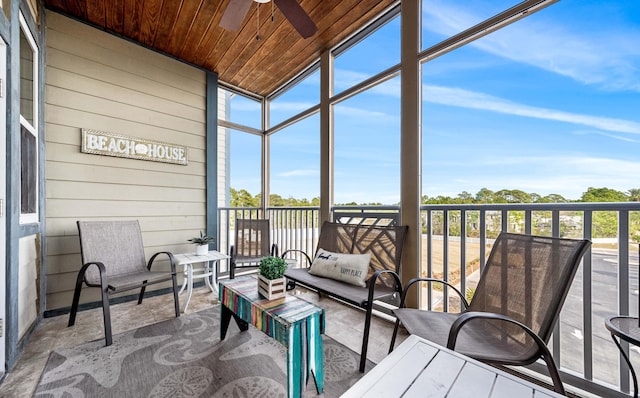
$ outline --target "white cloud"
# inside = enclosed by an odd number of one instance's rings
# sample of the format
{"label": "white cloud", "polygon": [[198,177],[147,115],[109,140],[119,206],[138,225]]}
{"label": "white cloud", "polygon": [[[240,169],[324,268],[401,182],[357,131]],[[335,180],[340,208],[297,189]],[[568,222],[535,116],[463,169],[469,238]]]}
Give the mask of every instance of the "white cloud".
{"label": "white cloud", "polygon": [[315,105],[318,105],[308,102],[276,102],[278,101],[270,103],[270,111],[289,111],[300,112],[310,108]]}
{"label": "white cloud", "polygon": [[640,142],[639,140],[634,139],[624,136],[622,136],[614,134],[607,133],[602,131],[594,130],[581,130],[579,131],[574,131],[573,134],[580,135],[600,135],[606,137],[611,138],[622,141],[632,143],[636,143]]}
{"label": "white cloud", "polygon": [[636,177],[640,172],[640,162],[600,157],[586,157],[574,156],[556,157],[533,156],[523,157],[478,158],[475,162],[473,178],[453,178],[445,182],[440,178],[432,185],[429,180],[430,173],[425,173],[423,184],[423,194],[431,196],[444,195],[455,196],[463,190],[474,194],[484,187],[492,190],[509,189],[519,189],[529,193],[537,193],[543,195],[558,193],[569,199],[578,199],[588,187],[606,187],[624,192],[632,188],[640,186]]}
{"label": "white cloud", "polygon": [[383,112],[369,110],[361,108],[356,107],[352,107],[341,104],[338,104],[334,109],[335,114],[342,115],[346,115],[355,118],[360,118],[364,120],[379,119],[395,119],[396,117]]}
{"label": "white cloud", "polygon": [[286,172],[278,173],[278,177],[291,177],[310,176],[318,176],[319,174],[319,170],[309,169],[299,169],[297,170],[291,170]]}
{"label": "white cloud", "polygon": [[[559,3],[475,41],[471,45],[488,53],[510,60],[530,65],[562,75],[583,83],[596,85],[609,90],[629,90],[640,91],[640,74],[636,65],[640,56],[640,48],[636,45],[640,40],[640,33],[634,27],[620,26],[604,22],[597,26],[578,26],[579,20],[569,21],[565,18],[557,17],[553,7],[561,7]],[[455,2],[430,0],[430,6],[423,9],[423,23],[429,30],[448,37],[474,25],[486,18],[473,14],[469,5],[458,6]],[[597,21],[604,21],[604,16]]]}
{"label": "white cloud", "polygon": [[640,123],[627,120],[579,114],[545,108],[524,105],[491,95],[458,88],[429,85],[423,85],[423,101],[458,107],[485,110],[500,113],[540,119],[551,120],[581,125],[602,130],[621,133],[640,134]]}
{"label": "white cloud", "polygon": [[336,68],[334,71],[334,86],[337,92],[338,92],[351,87],[365,80],[372,75],[368,74],[351,70]]}

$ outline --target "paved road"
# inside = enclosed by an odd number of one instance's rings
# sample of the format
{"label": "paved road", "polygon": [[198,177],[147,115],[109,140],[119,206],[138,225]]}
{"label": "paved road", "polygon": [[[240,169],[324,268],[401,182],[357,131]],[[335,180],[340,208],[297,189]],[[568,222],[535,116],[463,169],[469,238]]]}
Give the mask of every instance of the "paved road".
{"label": "paved road", "polygon": [[[592,255],[592,302],[593,358],[593,372],[594,378],[616,385],[618,384],[618,368],[619,354],[604,325],[604,319],[618,314],[618,264],[616,251],[595,249]],[[583,349],[584,339],[582,334],[583,326],[583,272],[581,268],[576,275],[573,285],[566,300],[561,317],[561,341],[562,351],[560,360],[561,366],[582,373],[584,368],[583,361]],[[629,284],[630,288],[630,310],[633,315],[638,314],[638,256],[636,252],[630,256]],[[633,347],[631,356],[635,369],[640,370],[640,349]]]}

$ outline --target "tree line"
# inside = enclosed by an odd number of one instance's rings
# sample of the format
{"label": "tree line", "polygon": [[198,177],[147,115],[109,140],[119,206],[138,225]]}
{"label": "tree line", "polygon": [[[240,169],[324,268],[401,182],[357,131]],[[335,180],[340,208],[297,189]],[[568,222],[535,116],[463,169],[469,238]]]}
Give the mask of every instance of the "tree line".
{"label": "tree line", "polygon": [[[485,188],[480,189],[475,195],[464,190],[455,197],[441,195],[435,196],[422,195],[421,204],[469,204],[534,203],[611,202],[617,202],[640,201],[640,188],[634,188],[624,192],[604,187],[600,188],[590,187],[581,195],[580,199],[574,200],[567,199],[559,194],[542,195],[535,193],[528,193],[524,191],[504,189],[496,191]],[[261,202],[262,194],[253,195],[245,189],[238,190],[230,188],[230,207],[259,207]],[[320,197],[315,197],[311,199],[284,198],[276,194],[270,194],[269,199],[270,206],[277,207],[293,207],[320,206]],[[369,203],[360,203],[351,202],[335,205],[348,206],[369,206],[382,205],[382,203],[373,202]]]}
{"label": "tree line", "polygon": [[[425,195],[421,199],[422,204],[493,204],[522,203],[570,203],[619,202],[640,201],[640,189],[630,189],[624,192],[604,187],[602,188],[589,187],[578,200],[569,200],[558,194],[540,195],[536,193],[528,193],[521,190],[511,190],[505,189],[494,191],[483,187],[474,195],[466,191],[461,192],[455,197],[440,195],[432,197]],[[617,237],[617,212],[607,211],[593,212],[592,227],[592,237],[597,238]],[[309,199],[284,198],[276,194],[270,194],[270,207],[305,207],[312,206],[316,207],[320,205],[320,197]],[[560,222],[561,236],[581,236],[582,226],[579,220],[582,212],[566,212]],[[261,194],[253,195],[244,189],[236,190],[231,188],[231,207],[259,207],[261,202]],[[550,217],[544,212],[538,212],[534,214],[533,233],[544,235],[549,233],[550,224],[545,220]],[[630,212],[629,219],[630,238],[640,243],[640,212]],[[460,220],[456,220],[457,212],[450,212],[449,229],[450,236],[459,236],[460,230]],[[477,214],[470,212],[466,221],[469,236],[476,234],[478,225]],[[487,220],[487,233],[492,236],[500,231],[500,219],[493,217]],[[439,234],[444,226],[444,221],[441,214],[433,214],[433,233]],[[515,225],[524,224],[524,212],[511,212],[509,222]],[[381,203],[359,203],[353,202],[335,205],[342,206],[370,206],[381,205]]]}
{"label": "tree line", "polygon": [[617,202],[640,201],[640,189],[630,189],[624,192],[604,187],[602,188],[589,187],[578,200],[573,200],[567,199],[559,194],[550,194],[543,196],[536,193],[528,193],[521,190],[514,190],[504,189],[497,191],[493,191],[484,187],[474,195],[466,191],[460,193],[454,197],[441,195],[432,197],[425,195],[422,198],[422,204],[475,204],[528,203],[570,203],[581,202],[585,203],[596,202]]}

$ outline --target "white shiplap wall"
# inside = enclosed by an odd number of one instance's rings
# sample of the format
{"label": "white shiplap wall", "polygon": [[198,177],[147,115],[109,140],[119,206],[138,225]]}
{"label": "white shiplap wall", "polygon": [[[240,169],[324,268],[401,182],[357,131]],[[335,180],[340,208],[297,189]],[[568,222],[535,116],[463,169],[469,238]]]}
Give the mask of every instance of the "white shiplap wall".
{"label": "white shiplap wall", "polygon": [[[138,219],[141,225],[147,258],[158,251],[186,252],[194,249],[186,240],[206,228],[205,182],[205,133],[206,77],[205,72],[50,11],[47,15],[45,120],[46,124],[46,236],[47,310],[70,307],[77,272],[81,265],[76,220],[111,219]],[[89,128],[133,137],[187,146],[189,163],[185,166],[80,153],[81,128]],[[83,292],[80,302],[99,301],[99,289],[88,289]]]}

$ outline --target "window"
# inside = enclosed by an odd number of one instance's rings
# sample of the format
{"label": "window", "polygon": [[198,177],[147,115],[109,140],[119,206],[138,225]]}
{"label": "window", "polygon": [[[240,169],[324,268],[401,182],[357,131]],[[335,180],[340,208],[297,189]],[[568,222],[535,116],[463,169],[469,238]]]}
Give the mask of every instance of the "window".
{"label": "window", "polygon": [[20,14],[20,116],[21,132],[20,136],[21,142],[21,187],[20,194],[21,210],[20,223],[32,223],[38,221],[38,133],[37,127],[38,123],[37,116],[38,105],[37,90],[38,85],[37,66],[37,47],[24,18]]}
{"label": "window", "polygon": [[319,68],[291,87],[287,87],[285,91],[270,101],[269,106],[270,117],[269,121],[270,127],[272,127],[316,105],[320,103],[320,71]]}
{"label": "window", "polygon": [[379,73],[400,63],[400,16],[395,16],[355,44],[345,49],[339,47],[336,51],[336,57],[334,61],[334,87],[335,93],[339,93],[354,86]]}
{"label": "window", "polygon": [[335,204],[343,205],[364,204],[374,204],[391,205],[399,203],[400,195],[400,77],[397,76],[341,102],[334,107],[334,135],[335,149],[334,156]]}
{"label": "window", "polygon": [[[463,46],[426,62],[422,67],[423,174],[422,193],[430,197],[447,196],[454,198],[472,195],[481,200],[493,194],[510,190],[527,193],[538,201],[578,201],[593,187],[611,189],[624,193],[637,189],[640,166],[638,155],[640,124],[637,108],[640,97],[640,54],[634,44],[640,40],[639,3],[620,0],[604,2],[587,2],[579,0],[563,0]],[[620,358],[615,346],[595,334],[603,323],[601,311],[593,311],[593,353],[599,358],[592,363],[593,379],[616,385],[621,381],[615,367]],[[579,374],[585,367],[579,341],[574,333],[564,332],[558,338],[562,348],[560,366]],[[486,17],[484,8],[446,2],[441,14],[443,23],[456,16],[476,14],[472,19],[476,21]],[[617,297],[594,287],[591,299],[595,308],[618,308]],[[568,297],[564,308],[584,308],[579,294]],[[605,272],[614,281],[619,278],[617,264],[609,264],[611,269]],[[550,221],[540,220],[537,233],[549,233]],[[629,308],[637,308],[638,293],[629,293]],[[579,312],[570,322],[579,331],[583,321]],[[614,232],[618,224],[613,216],[608,224]],[[580,216],[566,215],[575,218],[572,229],[580,225]],[[604,212],[594,212],[593,219],[609,216]],[[423,29],[435,29],[439,24],[429,23]],[[497,217],[487,220],[488,227]],[[539,216],[550,220],[551,214]],[[594,228],[594,239],[600,232]]]}
{"label": "window", "polygon": [[426,49],[444,40],[476,25],[493,16],[518,4],[522,0],[469,0],[461,1],[439,0],[422,0],[422,48]]}
{"label": "window", "polygon": [[37,169],[31,166],[37,163],[36,137],[22,125],[21,130],[21,192],[21,214],[30,214],[37,213],[37,195],[31,194],[37,192]]}
{"label": "window", "polygon": [[[314,198],[319,198],[320,178],[320,126],[320,119],[319,114],[314,114],[301,120],[270,136],[270,180],[271,206],[303,206],[312,205]],[[290,203],[289,198],[300,200],[300,202]],[[276,195],[283,200],[278,203]]]}
{"label": "window", "polygon": [[[229,143],[229,185],[232,201],[231,206],[248,207],[255,207],[260,205],[258,196],[261,192],[261,154],[262,136],[229,129],[228,131]],[[243,199],[239,202],[234,194],[238,194],[240,198],[254,198],[249,201]]]}
{"label": "window", "polygon": [[219,115],[220,119],[239,125],[245,126],[256,129],[262,129],[261,114],[261,103],[255,99],[243,95],[220,87],[219,90],[224,95],[222,96],[225,111],[223,115]]}

